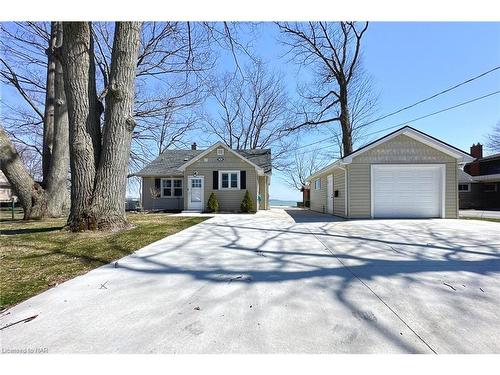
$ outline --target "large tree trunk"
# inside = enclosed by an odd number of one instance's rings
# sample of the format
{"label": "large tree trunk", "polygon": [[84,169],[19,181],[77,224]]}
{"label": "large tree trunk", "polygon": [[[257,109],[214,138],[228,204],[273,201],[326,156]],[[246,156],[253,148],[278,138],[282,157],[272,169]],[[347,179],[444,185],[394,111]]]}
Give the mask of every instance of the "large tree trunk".
{"label": "large tree trunk", "polygon": [[98,229],[114,229],[124,227],[128,224],[125,215],[126,180],[132,136],[134,128],[133,107],[135,92],[135,79],[140,37],[140,22],[118,22],[115,27],[108,91],[106,97],[105,123],[103,134],[102,152],[96,178],[93,205],[93,214]]}
{"label": "large tree trunk", "polygon": [[57,37],[56,22],[51,22],[51,31],[49,45],[46,51],[48,59],[47,68],[45,105],[43,127],[43,139],[42,162],[43,181],[42,185],[46,187],[52,156],[53,141],[54,121],[55,99],[55,79],[56,61],[54,53],[55,47],[56,49]]}
{"label": "large tree trunk", "polygon": [[341,157],[351,154],[353,150],[352,131],[352,127],[350,119],[349,107],[348,102],[348,95],[347,82],[341,80],[339,89],[340,97],[340,110],[339,121],[341,126],[342,132],[342,144]]}
{"label": "large tree trunk", "polygon": [[[68,212],[70,203],[68,182],[69,162],[69,140],[68,117],[62,64],[60,60],[60,52],[54,62],[55,66],[54,79],[54,112],[52,152],[51,163],[47,178],[46,189],[48,197],[47,202],[47,216],[54,217],[61,216],[62,213]],[[54,22],[52,26],[55,29],[57,42],[56,48],[59,50],[62,44],[62,22]]]}
{"label": "large tree trunk", "polygon": [[106,108],[102,139],[102,143],[99,123],[101,106],[96,96],[92,32],[90,23],[64,23],[64,39],[63,44],[65,88],[69,115],[71,182],[71,214],[68,222],[70,229],[74,231],[101,229],[105,230],[122,228],[128,225],[125,215],[125,200],[126,180],[132,134],[134,128],[133,111],[133,104],[135,92],[135,75],[140,37],[140,22],[116,22],[112,54],[111,68],[106,97]]}
{"label": "large tree trunk", "polygon": [[24,219],[36,218],[40,218],[44,215],[46,207],[46,194],[42,187],[36,182],[33,179],[26,168],[15,148],[2,126],[0,124],[0,168],[10,183],[24,210]]}
{"label": "large tree trunk", "polygon": [[62,68],[57,51],[62,41],[62,22],[51,22],[51,35],[47,51],[48,61],[47,65],[46,94],[44,118],[43,153],[42,161],[43,171],[43,182],[40,184],[34,181],[19,156],[14,146],[3,129],[1,129],[0,144],[2,148],[1,157],[2,164],[1,168],[19,199],[24,211],[24,219],[51,217],[59,217],[68,211],[69,199],[69,191],[67,182],[69,166],[69,143],[67,112],[65,102]]}
{"label": "large tree trunk", "polygon": [[95,68],[92,32],[90,23],[84,22],[63,22],[63,29],[64,38],[62,51],[64,80],[68,112],[69,124],[71,183],[71,210],[68,222],[70,229],[77,231],[94,228],[90,215],[95,176],[99,161],[101,136],[100,125],[100,107],[97,98],[95,80]]}

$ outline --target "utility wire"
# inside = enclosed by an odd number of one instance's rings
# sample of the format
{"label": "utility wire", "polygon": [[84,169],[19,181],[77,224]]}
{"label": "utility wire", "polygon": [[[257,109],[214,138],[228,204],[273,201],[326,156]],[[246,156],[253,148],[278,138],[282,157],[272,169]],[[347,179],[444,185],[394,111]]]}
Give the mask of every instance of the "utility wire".
{"label": "utility wire", "polygon": [[[455,85],[409,105],[370,121],[362,125],[362,127],[369,125],[387,118],[400,113],[404,111],[426,102],[462,86],[485,76],[491,73],[500,69],[500,66],[497,66],[489,70],[459,83]],[[416,121],[451,109],[456,108],[469,103],[497,94],[499,92],[495,92],[473,100],[466,102],[460,104],[437,112],[415,119],[387,128],[368,134],[367,136],[379,133],[396,127],[407,123],[412,121]],[[305,145],[295,148],[299,149],[320,143],[332,139],[329,137],[324,139]]]}
{"label": "utility wire", "polygon": [[[430,113],[401,123],[396,124],[365,135],[366,136],[370,136],[376,134],[398,127],[430,117],[462,106],[493,96],[499,94],[500,90],[478,97],[474,98],[464,102]],[[296,148],[296,149],[300,149],[314,145],[331,139],[331,136],[326,138],[322,139],[309,144],[303,145]],[[332,146],[327,146],[316,149],[317,150]]]}
{"label": "utility wire", "polygon": [[500,66],[497,66],[489,70],[478,75],[468,79],[453,86],[439,92],[416,102],[412,104],[402,108],[370,121],[363,125],[363,126],[372,124],[394,115],[402,112],[423,103],[433,99],[444,94],[464,85],[469,83],[495,71],[500,69]]}

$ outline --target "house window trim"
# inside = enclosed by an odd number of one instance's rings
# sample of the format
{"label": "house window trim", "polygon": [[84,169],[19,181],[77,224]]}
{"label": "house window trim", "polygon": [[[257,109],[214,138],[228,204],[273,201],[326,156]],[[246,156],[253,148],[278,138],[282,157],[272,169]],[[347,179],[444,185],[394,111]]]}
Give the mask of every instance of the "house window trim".
{"label": "house window trim", "polygon": [[[240,170],[221,170],[217,173],[219,173],[219,187],[218,185],[219,190],[240,190],[241,188],[241,181]],[[230,180],[229,178],[228,180],[228,187],[226,188],[222,187],[222,174],[237,174],[237,187],[231,187]]]}
{"label": "house window trim", "polygon": [[[471,184],[469,183],[459,183],[458,186],[458,191],[461,192],[470,192],[471,190]],[[465,190],[461,190],[459,189],[460,185],[466,185],[467,187],[467,189]]]}
{"label": "house window trim", "polygon": [[319,178],[315,180],[314,183],[314,189],[317,190],[321,190],[321,179]]}
{"label": "house window trim", "polygon": [[217,156],[224,156],[224,148],[217,148]]}
{"label": "house window trim", "polygon": [[[160,196],[161,198],[172,199],[176,199],[183,198],[184,196],[184,179],[181,177],[172,177],[170,178],[161,178],[160,185]],[[166,180],[171,180],[171,184],[170,188],[171,194],[170,196],[164,195],[164,189],[169,189],[163,187],[163,181]],[[176,189],[181,189],[182,193],[179,197],[174,195]],[[181,186],[180,188],[178,187],[176,188],[174,182],[176,180],[180,180],[181,182]]]}
{"label": "house window trim", "polygon": [[496,192],[498,191],[498,187],[496,182],[495,184],[494,182],[492,183],[487,183],[484,185],[493,185],[493,189],[491,190],[486,190],[486,187],[483,188],[483,193],[489,193]]}

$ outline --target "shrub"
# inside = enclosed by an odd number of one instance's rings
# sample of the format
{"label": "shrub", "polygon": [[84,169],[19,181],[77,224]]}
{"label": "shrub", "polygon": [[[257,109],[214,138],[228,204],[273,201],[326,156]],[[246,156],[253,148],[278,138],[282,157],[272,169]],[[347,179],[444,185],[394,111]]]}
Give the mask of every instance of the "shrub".
{"label": "shrub", "polygon": [[214,192],[212,192],[209,197],[207,204],[207,211],[210,212],[217,212],[219,208],[219,206],[217,198]]}
{"label": "shrub", "polygon": [[242,212],[252,212],[254,211],[254,207],[252,198],[248,190],[246,190],[244,197],[241,204],[240,208]]}

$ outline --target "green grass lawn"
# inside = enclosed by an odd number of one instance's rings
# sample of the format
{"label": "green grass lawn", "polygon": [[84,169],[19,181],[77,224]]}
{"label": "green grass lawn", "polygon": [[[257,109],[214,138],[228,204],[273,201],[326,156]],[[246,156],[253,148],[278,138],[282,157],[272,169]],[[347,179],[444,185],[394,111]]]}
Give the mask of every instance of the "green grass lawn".
{"label": "green grass lawn", "polygon": [[119,232],[94,232],[72,233],[63,229],[66,219],[49,219],[41,221],[0,221],[0,308],[9,307],[60,283],[120,258],[150,243],[204,221],[208,217],[177,217],[166,214],[130,214],[128,218],[135,228]]}
{"label": "green grass lawn", "polygon": [[500,219],[495,218],[491,218],[471,217],[460,217],[460,219],[471,220],[479,220],[484,221],[499,222],[500,224]]}

